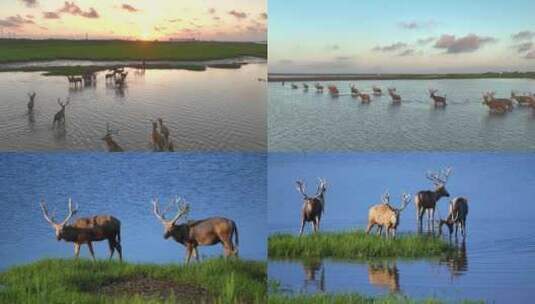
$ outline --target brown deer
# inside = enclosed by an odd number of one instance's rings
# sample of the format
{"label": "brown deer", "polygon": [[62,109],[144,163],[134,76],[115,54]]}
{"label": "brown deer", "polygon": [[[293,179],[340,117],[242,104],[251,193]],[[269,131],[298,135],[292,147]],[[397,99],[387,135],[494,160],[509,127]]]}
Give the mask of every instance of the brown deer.
{"label": "brown deer", "polygon": [[34,107],[34,105],[36,94],[34,91],[32,94],[28,93],[29,101],[27,104],[28,112],[32,112]]}
{"label": "brown deer", "polygon": [[417,220],[421,227],[423,215],[428,210],[428,221],[433,224],[434,220],[434,215],[437,202],[443,197],[449,197],[450,195],[445,187],[448,179],[452,172],[452,168],[447,168],[438,173],[428,172],[426,174],[426,178],[432,181],[435,186],[435,190],[433,191],[427,190],[418,192],[414,199],[416,210]]}
{"label": "brown deer", "polygon": [[115,72],[112,70],[110,71],[109,72],[105,74],[105,78],[106,82],[110,80],[113,80],[115,75]]}
{"label": "brown deer", "polygon": [[442,232],[442,226],[445,225],[448,227],[449,233],[450,238],[455,229],[455,238],[457,238],[457,232],[459,228],[464,239],[466,236],[466,220],[468,213],[468,202],[466,198],[461,197],[457,197],[450,201],[449,206],[449,210],[447,218],[445,220],[441,219],[439,225],[439,234],[443,233]]}
{"label": "brown deer", "polygon": [[92,242],[108,240],[110,251],[110,255],[109,259],[111,260],[116,249],[118,253],[120,261],[122,261],[122,253],[120,229],[121,225],[120,221],[114,217],[109,215],[99,215],[87,218],[79,218],[72,224],[67,224],[71,217],[77,213],[77,208],[73,208],[72,201],[73,200],[69,199],[68,206],[69,212],[66,218],[60,223],[56,223],[53,218],[49,216],[45,202],[43,200],[40,204],[43,215],[46,221],[51,224],[55,231],[56,239],[74,243],[75,255],[78,259],[81,245],[86,244],[93,259],[95,258]]}
{"label": "brown deer", "polygon": [[443,107],[447,105],[446,100],[446,95],[442,96],[439,96],[435,94],[438,90],[434,89],[429,89],[430,98],[433,99],[435,107]]}
{"label": "brown deer", "polygon": [[403,193],[401,199],[401,204],[399,208],[392,206],[390,202],[390,196],[388,192],[384,192],[386,193],[382,196],[382,203],[377,204],[373,206],[369,209],[368,220],[368,224],[366,229],[366,233],[369,234],[373,226],[377,225],[377,231],[378,235],[382,235],[383,228],[385,228],[387,239],[390,235],[395,238],[397,228],[399,224],[400,220],[400,215],[402,211],[406,208],[409,203],[411,198],[409,194]]}
{"label": "brown deer", "polygon": [[512,102],[510,99],[502,98],[497,99],[494,97],[495,93],[493,92],[488,92],[483,95],[483,104],[487,105],[492,112],[503,113],[512,110],[513,106]]}
{"label": "brown deer", "polygon": [[315,87],[317,92],[319,93],[323,93],[324,86],[320,85],[321,84],[317,83],[313,86]]}
{"label": "brown deer", "polygon": [[373,95],[376,96],[380,96],[382,95],[382,91],[379,87],[375,86],[372,87],[373,91]]}
{"label": "brown deer", "polygon": [[[224,250],[225,257],[231,256],[237,256],[239,243],[237,223],[229,219],[222,217],[212,217],[200,220],[191,221],[181,224],[176,224],[180,219],[188,214],[190,207],[188,203],[178,197],[174,200],[178,208],[178,213],[170,220],[166,220],[160,210],[157,198],[152,200],[153,212],[164,226],[164,239],[168,239],[171,237],[177,242],[186,247],[186,263],[189,263],[192,255],[198,262],[199,258],[197,246],[208,246],[222,243]],[[232,241],[233,235],[235,244]]]}
{"label": "brown deer", "polygon": [[67,98],[65,103],[62,103],[59,97],[57,101],[58,105],[62,108],[54,115],[53,124],[53,125],[61,123],[65,124],[65,112],[66,106],[70,103],[70,99],[68,98]]}
{"label": "brown deer", "polygon": [[163,120],[162,118],[158,118],[159,125],[160,129],[160,133],[163,135],[166,142],[170,139],[169,138],[170,133],[168,128],[163,124]]}
{"label": "brown deer", "polygon": [[328,88],[329,92],[331,96],[335,97],[339,96],[339,91],[335,85],[329,85]]}
{"label": "brown deer", "polygon": [[370,103],[371,101],[370,95],[365,93],[360,92],[359,90],[355,88],[357,95],[356,96],[361,98],[361,103]]}
{"label": "brown deer", "polygon": [[387,88],[388,92],[392,99],[392,102],[396,104],[401,103],[401,97],[400,95],[396,93],[396,88]]}
{"label": "brown deer", "polygon": [[397,292],[400,290],[399,277],[399,271],[395,262],[392,263],[388,261],[375,261],[368,264],[368,277],[370,284],[380,288],[388,288],[390,292]]}
{"label": "brown deer", "polygon": [[522,95],[516,95],[514,91],[511,91],[511,99],[516,100],[520,106],[533,106],[535,103],[535,97],[528,95],[530,94],[526,95],[520,96]]}
{"label": "brown deer", "polygon": [[123,152],[124,150],[113,140],[112,135],[113,134],[118,134],[118,131],[114,130],[111,129],[109,123],[107,123],[106,130],[106,134],[102,139],[106,144],[109,152]]}
{"label": "brown deer", "polygon": [[153,147],[153,151],[158,152],[164,151],[165,144],[164,139],[158,130],[158,123],[153,121],[152,124],[153,128],[152,129],[151,139]]}
{"label": "brown deer", "polygon": [[312,222],[313,226],[314,232],[319,232],[321,217],[325,210],[325,193],[327,189],[327,183],[324,179],[320,178],[316,194],[312,197],[308,196],[305,192],[305,186],[304,182],[300,180],[296,181],[297,187],[298,192],[303,195],[303,204],[302,209],[301,220],[300,235],[304,234],[303,233],[305,222]]}

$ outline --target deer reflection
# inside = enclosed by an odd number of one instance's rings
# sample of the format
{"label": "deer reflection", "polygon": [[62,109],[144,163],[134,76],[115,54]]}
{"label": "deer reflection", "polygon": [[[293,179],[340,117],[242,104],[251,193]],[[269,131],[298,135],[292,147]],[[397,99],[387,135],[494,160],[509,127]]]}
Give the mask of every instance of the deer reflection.
{"label": "deer reflection", "polygon": [[399,272],[395,261],[380,261],[378,262],[370,262],[368,265],[368,276],[370,284],[382,288],[386,288],[392,293],[396,293],[400,291],[399,278]]}
{"label": "deer reflection", "polygon": [[[325,292],[325,270],[323,264],[320,260],[309,260],[311,261],[306,261],[302,263],[303,268],[305,276],[302,291],[306,292],[309,288],[309,286],[313,286],[317,291]],[[319,274],[319,279],[318,277]]]}
{"label": "deer reflection", "polygon": [[468,262],[466,250],[466,244],[464,240],[459,243],[458,245],[456,241],[455,251],[443,257],[439,262],[440,265],[445,265],[451,273],[451,277],[452,279],[460,276],[464,274],[468,269]]}

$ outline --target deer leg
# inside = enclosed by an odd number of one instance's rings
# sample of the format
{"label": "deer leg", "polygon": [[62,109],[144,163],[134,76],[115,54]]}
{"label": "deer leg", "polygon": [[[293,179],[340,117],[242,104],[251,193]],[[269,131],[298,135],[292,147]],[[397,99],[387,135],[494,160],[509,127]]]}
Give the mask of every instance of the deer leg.
{"label": "deer leg", "polygon": [[196,260],[198,263],[199,259],[198,248],[196,247],[195,246],[194,251],[193,253]]}
{"label": "deer leg", "polygon": [[115,245],[115,247],[119,255],[119,259],[122,263],[122,247],[120,243],[118,242],[116,242]]}
{"label": "deer leg", "polygon": [[314,232],[318,232],[320,228],[320,218],[319,216],[315,218],[316,227],[316,231]]}
{"label": "deer leg", "polygon": [[305,222],[304,218],[302,218],[301,224],[300,231],[299,235],[301,236],[303,233]]}
{"label": "deer leg", "polygon": [[92,257],[93,261],[97,261],[96,260],[94,253],[93,246],[92,247],[92,242],[88,242],[87,245],[90,253]]}
{"label": "deer leg", "polygon": [[370,234],[369,233],[374,225],[375,224],[369,223],[367,226],[366,230],[366,234]]}
{"label": "deer leg", "polygon": [[108,241],[110,252],[109,260],[111,261],[112,258],[115,250],[115,241],[111,239],[108,239]]}
{"label": "deer leg", "polygon": [[193,250],[191,245],[188,245],[186,249],[186,263],[189,264],[192,254],[192,252]]}
{"label": "deer leg", "polygon": [[377,234],[378,236],[382,236],[383,225],[382,227],[382,225],[378,225],[377,230]]}
{"label": "deer leg", "polygon": [[79,258],[80,248],[80,244],[76,243],[74,245],[75,256],[77,260]]}

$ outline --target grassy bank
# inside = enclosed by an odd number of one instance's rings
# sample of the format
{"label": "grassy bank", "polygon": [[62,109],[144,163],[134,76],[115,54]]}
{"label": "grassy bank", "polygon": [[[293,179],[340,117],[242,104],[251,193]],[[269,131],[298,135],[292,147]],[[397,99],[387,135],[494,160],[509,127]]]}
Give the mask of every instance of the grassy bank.
{"label": "grassy bank", "polygon": [[0,39],[0,63],[13,62],[57,60],[100,60],[104,61],[115,60],[141,60],[152,61],[156,60],[181,61],[197,61],[223,59],[247,56],[267,58],[267,45],[247,42],[175,42],[139,41],[107,40],[37,40],[15,39]]}
{"label": "grassy bank", "polygon": [[[337,295],[329,294],[305,295],[291,296],[287,296],[276,294],[270,294],[268,304],[275,304],[328,304],[335,303],[344,304],[362,304],[366,303],[381,304],[399,303],[404,304],[412,304],[421,303],[430,304],[449,303],[449,301],[443,301],[435,299],[431,299],[417,300],[402,296],[391,295],[378,297],[368,297],[357,294],[341,294]],[[483,301],[462,301],[459,303],[483,303]]]}
{"label": "grassy bank", "polygon": [[44,260],[27,265],[14,267],[0,274],[0,299],[0,303],[199,303],[266,303],[266,263],[249,261],[216,259],[188,265],[176,265],[136,264],[112,262],[80,260],[69,260],[54,259]]}
{"label": "grassy bank", "polygon": [[374,235],[367,235],[362,231],[352,231],[350,232],[324,232],[316,234],[305,235],[301,237],[287,234],[279,234],[271,235],[268,240],[268,254],[270,258],[328,258],[353,259],[391,257],[400,257],[413,258],[437,256],[453,250],[452,246],[442,239],[423,235],[400,235],[393,239],[388,239]]}

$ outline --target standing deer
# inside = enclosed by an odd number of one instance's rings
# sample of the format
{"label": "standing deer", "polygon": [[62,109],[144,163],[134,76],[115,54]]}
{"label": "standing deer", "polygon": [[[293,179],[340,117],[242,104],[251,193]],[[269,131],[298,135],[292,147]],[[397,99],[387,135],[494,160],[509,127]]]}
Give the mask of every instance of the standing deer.
{"label": "standing deer", "polygon": [[361,94],[360,93],[359,90],[354,86],[356,85],[350,85],[351,95],[357,97]]}
{"label": "standing deer", "polygon": [[118,134],[118,131],[114,130],[111,129],[109,123],[107,123],[106,130],[106,134],[102,139],[106,144],[109,152],[123,152],[124,150],[113,140],[112,135],[113,134]]}
{"label": "standing deer", "polygon": [[[166,220],[164,216],[160,211],[159,204],[157,199],[152,199],[153,212],[164,226],[164,239],[172,238],[179,243],[186,247],[186,263],[189,263],[192,256],[199,261],[198,246],[207,246],[222,243],[224,250],[225,257],[231,256],[237,256],[239,243],[237,223],[229,219],[222,217],[212,217],[200,220],[191,221],[181,224],[177,224],[178,220],[187,215],[190,209],[190,205],[183,200],[176,197],[175,202],[178,208],[178,213],[170,220]],[[232,242],[233,235],[235,243]]]}
{"label": "standing deer", "polygon": [[83,83],[83,81],[82,77],[72,76],[67,76],[68,80],[70,84],[74,84],[75,87],[77,87],[79,83],[81,87]]}
{"label": "standing deer", "polygon": [[328,88],[329,92],[331,96],[335,97],[339,96],[339,91],[335,85],[329,85]]}
{"label": "standing deer", "polygon": [[109,80],[113,80],[114,76],[115,76],[115,72],[112,70],[105,74],[105,78],[106,82]]}
{"label": "standing deer", "polygon": [[32,112],[34,107],[34,105],[36,94],[34,91],[32,94],[28,93],[29,101],[27,104],[28,112]]}
{"label": "standing deer", "polygon": [[396,93],[396,89],[394,88],[388,88],[388,92],[392,99],[392,102],[397,104],[400,103],[401,103],[401,97],[400,95]]}
{"label": "standing deer", "polygon": [[382,91],[379,87],[375,86],[372,87],[373,91],[373,95],[376,96],[380,96],[382,95]]}
{"label": "standing deer", "polygon": [[435,186],[435,191],[426,190],[428,191],[421,191],[417,193],[414,199],[416,210],[417,220],[421,227],[422,223],[422,219],[425,212],[428,211],[428,222],[433,223],[434,219],[435,210],[437,202],[443,197],[449,197],[450,195],[446,189],[445,186],[450,175],[451,175],[452,170],[451,168],[447,168],[438,173],[428,172],[426,174],[426,178],[432,181]]}
{"label": "standing deer", "polygon": [[53,125],[61,123],[65,124],[65,110],[66,106],[70,103],[70,99],[68,97],[65,103],[62,103],[59,97],[57,101],[58,105],[62,108],[54,115]]}
{"label": "standing deer", "polygon": [[305,192],[305,186],[304,182],[300,180],[296,181],[297,186],[297,190],[303,195],[303,202],[301,218],[300,237],[303,233],[305,222],[312,222],[313,226],[314,232],[319,232],[321,217],[324,212],[325,208],[325,193],[327,189],[327,182],[323,179],[320,178],[317,191],[313,197],[309,197]]}
{"label": "standing deer", "polygon": [[298,89],[298,86],[296,84],[292,83],[291,86],[292,89]]}
{"label": "standing deer", "polygon": [[466,220],[468,213],[468,202],[466,198],[461,197],[457,197],[450,201],[449,206],[449,210],[447,218],[445,220],[441,219],[439,225],[439,233],[442,234],[442,227],[444,224],[448,227],[449,233],[450,238],[455,227],[455,238],[457,238],[457,232],[460,227],[461,233],[464,239],[466,236]]}
{"label": "standing deer", "polygon": [[443,107],[447,105],[446,100],[446,95],[442,96],[439,96],[435,94],[438,90],[434,89],[429,89],[430,98],[434,100],[434,103],[435,107]]}
{"label": "standing deer", "polygon": [[535,103],[535,97],[529,95],[523,95],[523,96],[514,94],[514,91],[511,91],[511,99],[516,100],[520,106],[533,106]]}
{"label": "standing deer", "polygon": [[158,130],[158,123],[153,121],[152,124],[153,128],[152,129],[151,139],[154,151],[159,152],[164,151],[164,139]]}
{"label": "standing deer", "polygon": [[315,86],[317,92],[319,93],[323,93],[323,91],[324,87],[318,83],[317,83],[313,86]]}
{"label": "standing deer", "polygon": [[159,125],[161,134],[164,136],[166,143],[169,139],[169,137],[170,133],[168,128],[163,124],[163,120],[162,118],[158,118]]}
{"label": "standing deer", "polygon": [[496,92],[488,92],[484,94],[483,95],[483,104],[487,105],[491,111],[501,113],[512,110],[513,106],[511,99],[501,98],[496,99],[494,96]]}
{"label": "standing deer", "polygon": [[305,92],[308,91],[309,87],[309,85],[305,83],[303,83],[303,88]]}
{"label": "standing deer", "polygon": [[79,218],[72,224],[67,224],[71,217],[77,213],[77,208],[73,208],[71,199],[69,199],[68,206],[69,212],[66,218],[60,223],[56,223],[53,218],[49,216],[45,202],[43,200],[40,204],[43,215],[46,221],[51,224],[55,231],[57,241],[63,240],[74,244],[75,255],[78,259],[81,245],[86,244],[93,259],[95,258],[92,242],[108,240],[110,251],[109,259],[111,260],[116,249],[119,255],[120,262],[122,259],[122,253],[120,229],[121,225],[120,221],[114,217],[109,215],[99,215],[87,218]]}
{"label": "standing deer", "polygon": [[388,192],[384,192],[386,193],[382,196],[382,203],[377,204],[371,207],[369,211],[368,218],[368,224],[366,229],[366,233],[369,234],[374,225],[378,225],[377,231],[378,235],[382,235],[383,228],[385,228],[386,235],[387,239],[390,235],[395,238],[397,228],[399,224],[400,220],[400,215],[402,211],[406,208],[409,203],[411,198],[409,194],[403,193],[401,199],[401,204],[399,208],[393,207],[390,203],[390,196]]}

